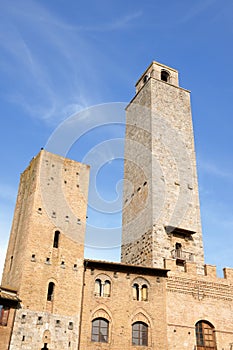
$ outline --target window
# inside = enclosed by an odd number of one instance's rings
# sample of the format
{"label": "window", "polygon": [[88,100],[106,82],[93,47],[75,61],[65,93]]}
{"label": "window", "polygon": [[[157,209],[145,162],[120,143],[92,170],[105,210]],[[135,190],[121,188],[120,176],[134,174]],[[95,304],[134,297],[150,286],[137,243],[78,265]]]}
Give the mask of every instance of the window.
{"label": "window", "polygon": [[24,314],[22,314],[21,319],[21,323],[23,323],[21,324],[26,323],[26,315]]}
{"label": "window", "polygon": [[166,81],[164,82],[169,82],[170,76],[170,75],[167,71],[163,70],[161,72],[161,80]]}
{"label": "window", "polygon": [[58,248],[59,247],[59,243],[60,231],[55,231],[54,235],[54,239],[53,246],[54,248]]}
{"label": "window", "polygon": [[68,327],[69,330],[73,330],[73,322],[69,322]]}
{"label": "window", "polygon": [[146,74],[143,79],[143,83],[146,83],[149,79],[149,75]]}
{"label": "window", "polygon": [[135,283],[133,286],[133,299],[135,300],[139,300],[139,285]]}
{"label": "window", "polygon": [[61,327],[61,321],[60,320],[56,320],[55,325],[57,327]]}
{"label": "window", "polygon": [[181,243],[176,243],[175,246],[176,257],[179,258],[183,257],[182,256],[182,247]]}
{"label": "window", "polygon": [[0,326],[7,326],[7,324],[9,313],[10,308],[6,306],[2,305],[0,305]]}
{"label": "window", "polygon": [[132,326],[132,344],[134,345],[147,346],[148,344],[148,325],[142,322],[135,322]]}
{"label": "window", "polygon": [[98,278],[98,279],[95,280],[95,293],[94,291],[95,296],[108,297],[110,297],[111,289],[111,282],[109,280],[105,280],[103,283],[102,280]]}
{"label": "window", "polygon": [[43,320],[42,316],[38,316],[37,323],[37,325],[42,325],[43,324]]}
{"label": "window", "polygon": [[101,280],[100,279],[96,279],[95,282],[95,295],[97,296],[101,296],[101,291],[102,289],[101,286],[102,288],[101,284]]}
{"label": "window", "polygon": [[92,321],[92,329],[91,340],[94,342],[100,342],[107,343],[108,341],[108,335],[109,323],[106,319],[102,318],[97,318]]}
{"label": "window", "polygon": [[103,296],[106,297],[110,297],[110,289],[111,285],[109,280],[106,280],[103,287]]}
{"label": "window", "polygon": [[145,280],[143,279],[138,279],[138,283],[134,283],[132,287],[133,287],[133,300],[142,301],[148,301],[148,287]]}
{"label": "window", "polygon": [[198,321],[195,326],[196,336],[197,350],[215,350],[216,348],[215,331],[213,325],[206,321]]}
{"label": "window", "polygon": [[54,297],[54,293],[55,285],[53,282],[50,282],[48,286],[47,301],[53,301]]}
{"label": "window", "polygon": [[147,285],[143,285],[142,288],[141,297],[142,295],[142,301],[147,301],[148,299],[148,290]]}

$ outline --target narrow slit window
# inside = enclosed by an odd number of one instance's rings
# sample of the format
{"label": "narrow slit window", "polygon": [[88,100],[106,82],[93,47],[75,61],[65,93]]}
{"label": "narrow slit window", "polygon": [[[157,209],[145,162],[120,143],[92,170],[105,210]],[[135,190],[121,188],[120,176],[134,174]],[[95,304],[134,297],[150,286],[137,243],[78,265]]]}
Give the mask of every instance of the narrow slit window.
{"label": "narrow slit window", "polygon": [[141,292],[142,296],[142,301],[147,301],[148,299],[148,290],[147,285],[142,285],[142,294]]}
{"label": "narrow slit window", "polygon": [[111,284],[109,280],[106,280],[103,287],[103,296],[106,297],[110,297]]}
{"label": "narrow slit window", "polygon": [[135,300],[139,300],[139,286],[136,282],[133,286],[133,299]]}
{"label": "narrow slit window", "polygon": [[48,286],[47,301],[53,301],[54,297],[54,293],[55,285],[53,282],[50,282]]}
{"label": "narrow slit window", "polygon": [[102,288],[101,280],[100,279],[96,279],[95,282],[95,296],[101,296]]}
{"label": "narrow slit window", "polygon": [[55,231],[54,235],[54,239],[53,246],[54,248],[58,248],[59,246],[60,231]]}

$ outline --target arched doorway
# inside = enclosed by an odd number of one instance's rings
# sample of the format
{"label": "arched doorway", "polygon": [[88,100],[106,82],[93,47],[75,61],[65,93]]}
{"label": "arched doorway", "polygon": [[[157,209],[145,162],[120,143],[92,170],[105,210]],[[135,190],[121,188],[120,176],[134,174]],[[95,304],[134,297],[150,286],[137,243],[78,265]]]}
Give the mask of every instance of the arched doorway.
{"label": "arched doorway", "polygon": [[210,322],[203,320],[199,321],[198,321],[195,326],[196,338],[197,350],[217,350],[216,343],[215,335],[215,331],[214,327]]}

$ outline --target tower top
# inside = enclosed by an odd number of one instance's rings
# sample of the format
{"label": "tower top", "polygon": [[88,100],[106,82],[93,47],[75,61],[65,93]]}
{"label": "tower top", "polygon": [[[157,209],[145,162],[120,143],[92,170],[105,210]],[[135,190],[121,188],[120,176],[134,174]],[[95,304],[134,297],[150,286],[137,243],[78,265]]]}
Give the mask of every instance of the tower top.
{"label": "tower top", "polygon": [[146,70],[141,76],[136,83],[135,88],[136,86],[136,93],[138,93],[147,81],[151,78],[158,79],[175,86],[179,86],[178,75],[178,71],[175,69],[155,61],[152,61],[152,62]]}

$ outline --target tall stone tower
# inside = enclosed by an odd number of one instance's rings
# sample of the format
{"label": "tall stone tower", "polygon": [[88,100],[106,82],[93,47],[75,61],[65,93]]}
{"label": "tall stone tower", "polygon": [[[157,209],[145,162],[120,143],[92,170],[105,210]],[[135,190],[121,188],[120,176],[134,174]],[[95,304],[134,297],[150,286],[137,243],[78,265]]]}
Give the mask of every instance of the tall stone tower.
{"label": "tall stone tower", "polygon": [[124,177],[123,212],[122,262],[154,267],[163,267],[164,258],[175,258],[178,265],[184,266],[185,261],[192,261],[201,266],[204,261],[199,202],[195,152],[190,102],[190,92],[180,87],[178,81],[178,71],[156,62],[152,63],[136,83],[136,94],[126,109],[126,129]]}
{"label": "tall stone tower", "polygon": [[11,344],[11,350],[20,349],[23,345],[27,348],[50,349],[72,349],[77,348],[81,305],[81,299],[83,279],[83,261],[89,174],[89,166],[84,165],[61,157],[43,150],[32,161],[21,177],[13,223],[3,274],[2,285],[17,289],[19,297],[22,301],[22,308],[17,312]]}

